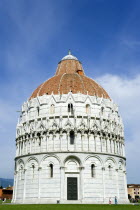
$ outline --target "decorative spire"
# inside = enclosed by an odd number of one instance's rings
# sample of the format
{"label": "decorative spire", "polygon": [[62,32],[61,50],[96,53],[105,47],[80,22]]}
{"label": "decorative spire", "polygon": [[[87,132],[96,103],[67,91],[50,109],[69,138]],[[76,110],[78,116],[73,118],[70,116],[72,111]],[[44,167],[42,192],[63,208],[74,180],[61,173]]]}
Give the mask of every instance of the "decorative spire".
{"label": "decorative spire", "polygon": [[71,50],[69,48],[68,55],[71,55]]}

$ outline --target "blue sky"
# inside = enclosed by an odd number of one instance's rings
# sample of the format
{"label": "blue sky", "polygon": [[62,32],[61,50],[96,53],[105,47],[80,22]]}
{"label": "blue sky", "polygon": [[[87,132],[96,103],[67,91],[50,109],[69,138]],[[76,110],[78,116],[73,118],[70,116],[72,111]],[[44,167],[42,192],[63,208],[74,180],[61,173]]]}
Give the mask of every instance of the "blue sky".
{"label": "blue sky", "polygon": [[20,110],[22,103],[28,99],[34,89],[45,80],[53,75],[61,58],[67,54],[69,47],[72,52],[83,64],[86,74],[99,82],[104,87],[115,102],[119,105],[120,111],[124,121],[125,127],[127,166],[127,175],[129,183],[140,183],[139,154],[140,141],[139,140],[140,133],[139,129],[140,121],[140,114],[139,110],[140,100],[140,8],[140,0],[71,0],[67,1],[61,0],[0,0],[0,88],[1,92],[0,103],[0,140],[1,144],[0,151],[0,177],[9,178],[13,178],[13,173],[15,150],[15,131],[18,115],[17,110]]}

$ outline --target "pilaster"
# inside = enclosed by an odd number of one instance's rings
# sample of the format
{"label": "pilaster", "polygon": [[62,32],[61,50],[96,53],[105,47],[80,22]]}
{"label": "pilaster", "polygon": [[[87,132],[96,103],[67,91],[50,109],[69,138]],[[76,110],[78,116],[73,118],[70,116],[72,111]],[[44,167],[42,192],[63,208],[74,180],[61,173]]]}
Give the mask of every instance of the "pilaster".
{"label": "pilaster", "polygon": [[26,198],[26,175],[27,169],[24,169],[24,183],[23,196],[23,204]]}

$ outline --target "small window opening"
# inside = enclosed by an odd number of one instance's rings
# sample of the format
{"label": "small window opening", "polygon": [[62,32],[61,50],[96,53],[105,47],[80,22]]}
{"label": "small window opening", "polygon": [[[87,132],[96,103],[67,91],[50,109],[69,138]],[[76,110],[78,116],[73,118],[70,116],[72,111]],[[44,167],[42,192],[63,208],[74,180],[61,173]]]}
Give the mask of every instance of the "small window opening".
{"label": "small window opening", "polygon": [[106,137],[106,133],[103,133],[103,137]]}
{"label": "small window opening", "polygon": [[39,137],[38,145],[41,146],[41,137]]}
{"label": "small window opening", "polygon": [[34,175],[35,165],[33,163],[31,167],[32,169],[32,177],[34,180]]}
{"label": "small window opening", "polygon": [[55,105],[53,103],[50,108],[50,114],[54,114],[55,112]]}
{"label": "small window opening", "polygon": [[37,109],[37,113],[39,117],[39,112],[40,110],[38,106]]}
{"label": "small window opening", "polygon": [[104,110],[104,107],[101,107],[101,111],[103,114]]}
{"label": "small window opening", "polygon": [[89,114],[90,114],[91,110],[90,105],[88,103],[86,106],[86,113]]}
{"label": "small window opening", "polygon": [[93,177],[94,179],[95,175],[95,165],[93,163],[91,166],[91,177]]}
{"label": "small window opening", "polygon": [[53,176],[53,164],[48,165],[50,166],[50,178],[54,177]]}
{"label": "small window opening", "polygon": [[83,72],[83,70],[77,70],[77,73],[80,75],[84,75]]}
{"label": "small window opening", "polygon": [[37,135],[39,138],[41,134],[39,133],[37,133]]}
{"label": "small window opening", "polygon": [[111,165],[108,166],[109,172],[109,178],[112,179],[112,172]]}
{"label": "small window opening", "polygon": [[73,108],[73,104],[69,103],[71,104],[68,104],[68,112],[71,112],[72,115],[74,112]]}
{"label": "small window opening", "polygon": [[98,130],[97,134],[100,135],[100,132]]}
{"label": "small window opening", "polygon": [[70,131],[70,144],[74,144],[74,142],[75,136],[74,131]]}

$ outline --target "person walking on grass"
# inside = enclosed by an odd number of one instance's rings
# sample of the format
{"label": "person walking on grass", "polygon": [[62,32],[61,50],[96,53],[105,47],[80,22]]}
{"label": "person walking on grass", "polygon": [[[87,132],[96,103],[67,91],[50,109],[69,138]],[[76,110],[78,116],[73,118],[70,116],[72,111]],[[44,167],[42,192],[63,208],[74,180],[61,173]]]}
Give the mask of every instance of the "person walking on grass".
{"label": "person walking on grass", "polygon": [[118,204],[117,197],[116,195],[115,197],[115,204],[117,205]]}

